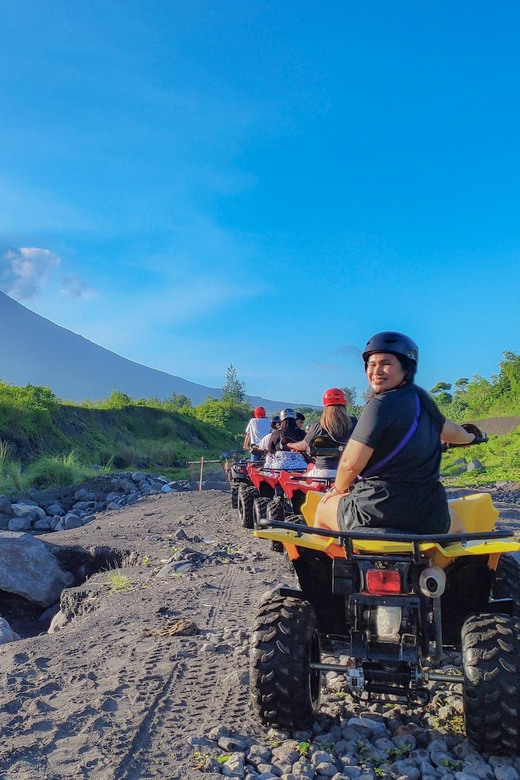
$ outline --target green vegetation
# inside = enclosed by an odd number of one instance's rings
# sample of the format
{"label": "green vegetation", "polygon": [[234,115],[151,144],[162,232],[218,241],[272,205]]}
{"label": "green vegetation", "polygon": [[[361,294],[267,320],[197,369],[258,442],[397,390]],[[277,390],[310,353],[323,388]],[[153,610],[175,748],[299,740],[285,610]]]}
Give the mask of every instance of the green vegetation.
{"label": "green vegetation", "polygon": [[115,592],[123,592],[132,588],[132,583],[129,577],[123,573],[121,569],[118,568],[110,570],[107,574],[107,578],[110,585],[111,590]]}
{"label": "green vegetation", "polygon": [[237,372],[232,363],[230,363],[226,372],[224,383],[222,387],[222,392],[221,399],[225,402],[235,404],[240,404],[244,402],[245,398],[245,384],[239,380]]}
{"label": "green vegetation", "polygon": [[[465,448],[454,448],[443,455],[442,476],[446,478],[446,484],[453,486],[460,486],[483,485],[493,482],[504,480],[520,481],[520,428],[501,436],[492,436],[486,444]],[[478,459],[485,467],[483,471],[460,472],[462,468],[454,462],[462,457],[469,461],[474,458]]]}
{"label": "green vegetation", "polygon": [[32,486],[40,490],[53,489],[65,485],[75,484],[95,476],[96,472],[79,461],[75,451],[71,451],[69,454],[61,456],[51,455],[41,457],[29,465],[26,471],[20,477],[20,485],[25,486]]}
{"label": "green vegetation", "polygon": [[207,398],[205,402],[195,408],[184,395],[175,394],[162,401],[156,398],[134,400],[125,393],[114,391],[108,398],[96,403],[90,401],[80,404],[62,402],[47,388],[28,385],[22,388],[0,381],[0,491],[11,496],[30,487],[45,489],[77,483],[113,469],[136,468],[161,472],[175,478],[189,477],[185,464],[200,459],[220,459],[222,452],[240,449],[244,431],[251,412],[248,404]]}
{"label": "green vegetation", "polygon": [[489,380],[477,375],[471,381],[464,377],[457,380],[452,387],[451,383],[439,382],[430,390],[432,395],[444,414],[457,422],[468,420],[476,420],[487,417],[520,415],[520,355],[510,351],[504,351],[504,358],[500,363],[500,372]]}
{"label": "green vegetation", "polygon": [[[77,483],[113,469],[132,468],[160,471],[173,478],[187,478],[186,461],[220,459],[222,452],[239,449],[252,410],[244,400],[244,387],[231,363],[223,386],[224,400],[207,397],[202,404],[194,407],[185,395],[173,393],[167,398],[134,399],[120,391],[114,391],[103,401],[78,404],[60,401],[49,388],[30,385],[19,387],[0,381],[0,491],[11,496],[32,486],[44,489]],[[520,355],[506,350],[498,374],[489,380],[476,376],[471,380],[464,377],[453,383],[440,382],[430,391],[444,413],[458,422],[496,416],[520,416]],[[492,438],[488,444],[469,449],[453,449],[443,458],[443,473],[449,485],[480,485],[505,479],[520,480],[520,430]],[[485,466],[485,471],[464,473],[453,462],[461,457],[478,458]],[[356,388],[343,387],[348,399],[348,413],[359,415],[361,407],[356,404]],[[306,416],[306,424],[319,419],[322,408],[299,407]]]}

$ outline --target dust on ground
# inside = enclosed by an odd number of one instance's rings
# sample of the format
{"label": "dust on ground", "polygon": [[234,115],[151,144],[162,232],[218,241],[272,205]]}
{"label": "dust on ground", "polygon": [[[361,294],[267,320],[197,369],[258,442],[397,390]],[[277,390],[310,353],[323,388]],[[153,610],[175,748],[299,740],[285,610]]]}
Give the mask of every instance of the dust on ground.
{"label": "dust on ground", "polygon": [[[3,737],[0,746],[0,778],[10,780],[62,780],[88,778],[95,780],[172,780],[205,777],[193,769],[194,750],[189,740],[223,724],[242,733],[261,736],[262,731],[250,708],[248,686],[248,634],[260,595],[280,582],[295,582],[282,556],[272,552],[268,543],[240,526],[228,492],[213,490],[200,493],[173,493],[142,499],[136,505],[101,515],[83,528],[52,534],[43,539],[58,545],[106,546],[129,553],[132,564],[122,569],[132,584],[120,591],[112,589],[109,572],[97,573],[81,586],[66,593],[75,617],[57,633],[34,636],[0,647],[0,725]],[[520,506],[501,505],[502,524],[510,529],[519,528]],[[180,564],[203,555],[194,568],[178,566],[165,571],[166,562],[177,556]]]}
{"label": "dust on ground", "polygon": [[[214,491],[170,494],[147,498],[130,508],[105,513],[87,527],[45,536],[45,540],[62,545],[107,546],[139,554],[135,565],[121,569],[132,585],[121,591],[112,590],[108,573],[97,573],[77,590],[77,616],[57,633],[40,635],[0,646],[0,725],[3,737],[0,746],[0,777],[21,780],[62,780],[66,778],[104,780],[132,780],[152,778],[173,780],[191,775],[193,749],[187,740],[223,723],[254,734],[259,728],[249,707],[247,680],[247,637],[256,605],[265,590],[292,578],[282,558],[240,526],[228,492]],[[157,575],[175,551],[185,547],[214,556],[187,573]],[[187,539],[176,538],[181,528]]]}

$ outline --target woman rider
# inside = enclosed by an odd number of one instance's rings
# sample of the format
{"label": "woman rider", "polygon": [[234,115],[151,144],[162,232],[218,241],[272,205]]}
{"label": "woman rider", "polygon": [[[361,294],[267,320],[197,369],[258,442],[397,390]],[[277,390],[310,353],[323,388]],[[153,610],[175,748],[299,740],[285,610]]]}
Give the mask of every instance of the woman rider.
{"label": "woman rider", "polygon": [[293,409],[287,408],[280,411],[280,427],[271,434],[267,448],[268,458],[266,458],[270,468],[276,469],[304,471],[307,467],[307,462],[301,453],[292,452],[286,447],[289,441],[294,442],[303,440],[305,437],[305,432],[298,427],[296,423],[296,413]]}
{"label": "woman rider", "polygon": [[373,395],[364,408],[340,461],[334,487],[322,500],[316,512],[316,526],[337,530],[350,530],[366,527],[375,527],[422,534],[445,533],[450,529],[450,517],[445,491],[439,480],[441,441],[469,445],[476,436],[443,416],[427,392],[413,383],[418,361],[418,348],[414,341],[404,334],[388,331],[376,334],[368,342],[363,353],[366,373]]}
{"label": "woman rider", "polygon": [[293,451],[305,452],[309,450],[315,440],[319,437],[326,437],[332,440],[329,446],[339,445],[337,454],[317,455],[314,468],[307,472],[307,476],[315,476],[332,478],[336,476],[339,461],[341,454],[339,447],[347,443],[357,420],[346,413],[346,394],[339,388],[329,388],[323,395],[323,403],[324,409],[319,422],[311,425],[303,441],[295,443],[290,443],[286,446]]}

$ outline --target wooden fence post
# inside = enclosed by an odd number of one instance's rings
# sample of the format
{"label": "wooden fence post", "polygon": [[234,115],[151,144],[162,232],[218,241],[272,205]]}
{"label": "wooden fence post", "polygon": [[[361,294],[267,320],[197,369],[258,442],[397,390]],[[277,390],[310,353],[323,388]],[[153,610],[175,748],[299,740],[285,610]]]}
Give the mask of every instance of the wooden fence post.
{"label": "wooden fence post", "polygon": [[203,474],[204,462],[204,458],[202,455],[200,463],[200,473],[199,488],[199,492],[203,491],[202,490]]}

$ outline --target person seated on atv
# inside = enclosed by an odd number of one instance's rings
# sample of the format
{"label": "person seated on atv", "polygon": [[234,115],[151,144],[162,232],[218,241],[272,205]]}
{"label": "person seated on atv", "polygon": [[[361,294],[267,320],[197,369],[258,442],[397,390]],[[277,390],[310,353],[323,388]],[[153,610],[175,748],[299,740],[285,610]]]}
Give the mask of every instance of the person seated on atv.
{"label": "person seated on atv", "polygon": [[[308,471],[306,475],[331,478],[335,478],[342,452],[351,435],[357,419],[349,416],[346,411],[346,394],[339,388],[329,388],[323,395],[323,403],[324,409],[319,422],[311,424],[303,441],[287,444],[287,447],[293,451],[304,452],[310,450],[317,439],[324,439],[323,445],[332,451],[324,455],[317,455],[314,468]],[[337,447],[337,452],[333,454],[332,450]]]}
{"label": "person seated on atv", "polygon": [[379,332],[367,342],[363,355],[367,377],[373,394],[364,408],[340,461],[334,487],[323,498],[317,509],[315,522],[318,527],[344,531],[370,527],[399,530],[409,533],[427,534],[446,533],[450,528],[450,517],[446,495],[439,478],[441,455],[441,441],[463,445],[472,443],[476,435],[467,432],[463,427],[444,417],[428,393],[413,382],[418,362],[418,347],[412,339],[400,332]]}
{"label": "person seated on atv", "polygon": [[265,459],[264,463],[264,467],[269,468],[270,466],[270,456],[267,451],[271,433],[279,428],[281,423],[280,419],[280,415],[273,415],[270,420],[270,432],[260,440],[257,444],[252,446],[252,452]]}
{"label": "person seated on atv", "polygon": [[[257,444],[264,436],[270,432],[270,425],[269,420],[266,416],[265,408],[261,406],[257,406],[254,410],[252,419],[249,422],[246,428],[245,436],[243,446],[244,450],[250,449],[252,445]],[[261,456],[252,452],[251,455],[251,461],[259,460]]]}
{"label": "person seated on atv", "polygon": [[299,428],[296,423],[296,414],[293,409],[287,408],[280,411],[280,427],[271,434],[267,449],[270,467],[274,469],[304,471],[307,467],[307,462],[301,453],[290,451],[287,446],[289,442],[293,442],[302,441],[305,437],[305,432]]}

